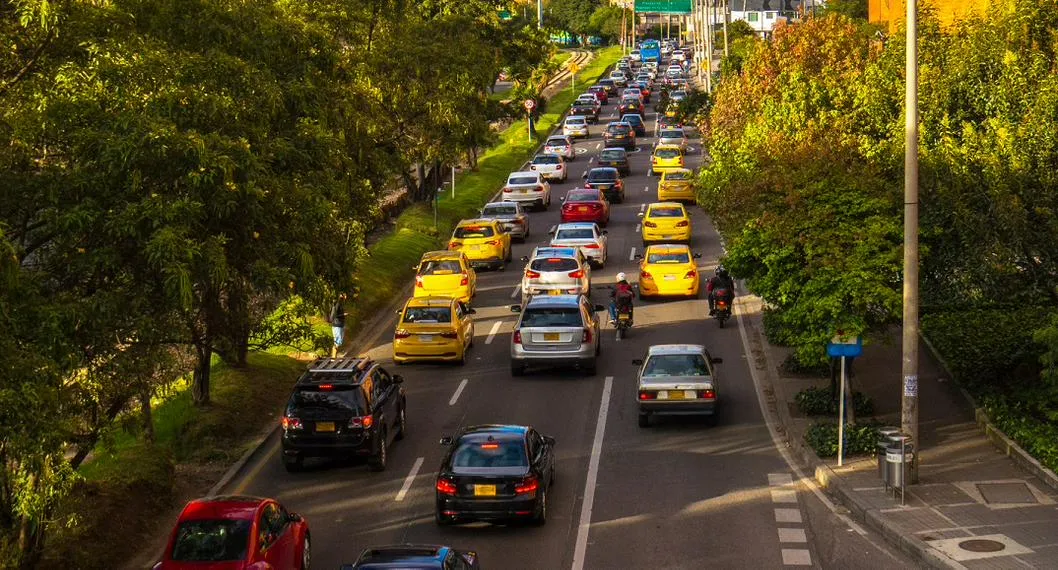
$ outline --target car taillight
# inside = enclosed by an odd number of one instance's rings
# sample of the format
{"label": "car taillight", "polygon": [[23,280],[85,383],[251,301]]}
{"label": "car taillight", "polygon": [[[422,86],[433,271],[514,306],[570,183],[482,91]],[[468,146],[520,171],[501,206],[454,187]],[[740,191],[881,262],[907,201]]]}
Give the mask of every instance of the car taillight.
{"label": "car taillight", "polygon": [[590,205],[593,210],[601,210],[602,208],[602,204],[596,203],[591,203]]}
{"label": "car taillight", "polygon": [[652,228],[656,228],[657,224],[653,222],[649,221],[645,221],[643,225],[644,225],[644,227]]}
{"label": "car taillight", "polygon": [[697,275],[697,271],[692,269],[686,273],[684,277],[687,278],[695,278]]}
{"label": "car taillight", "polygon": [[415,279],[416,285],[414,285],[418,288],[422,288],[424,287],[423,282],[423,280],[421,276],[416,276]]}
{"label": "car taillight", "polygon": [[590,189],[594,187],[593,186],[592,183],[588,182],[585,182],[584,184],[584,188]]}
{"label": "car taillight", "polygon": [[600,245],[595,243],[591,243],[593,244],[588,244],[584,246],[583,247],[587,249],[600,249]]}
{"label": "car taillight", "polygon": [[515,494],[526,494],[536,492],[539,488],[539,481],[535,475],[532,475],[525,478],[520,482],[515,484]]}
{"label": "car taillight", "polygon": [[556,167],[557,170],[562,170],[563,168],[563,166],[560,162]]}
{"label": "car taillight", "polygon": [[652,400],[657,398],[656,392],[640,390],[638,394],[639,400]]}
{"label": "car taillight", "polygon": [[531,279],[535,279],[540,278],[541,274],[539,272],[532,270],[527,270],[526,273],[526,277]]}
{"label": "car taillight", "polygon": [[652,279],[652,275],[649,272],[645,271],[641,271],[640,275],[641,279]]}
{"label": "car taillight", "polygon": [[487,245],[494,246],[499,245],[500,242],[497,240],[489,240],[484,243]]}
{"label": "car taillight", "polygon": [[303,423],[299,418],[283,416],[281,420],[282,428],[285,430],[299,430],[303,429]]}
{"label": "car taillight", "polygon": [[504,187],[502,191],[505,193],[510,193],[513,191],[512,189],[508,187]]}
{"label": "car taillight", "polygon": [[461,243],[457,241],[450,241],[448,245],[448,249],[451,250],[458,250],[461,245]]}
{"label": "car taillight", "polygon": [[394,334],[394,338],[398,339],[402,339],[410,337],[410,332],[404,329],[397,329]]}
{"label": "car taillight", "polygon": [[457,487],[454,482],[446,478],[438,478],[435,487],[438,492],[445,495],[455,495],[457,492]]}
{"label": "car taillight", "polygon": [[592,342],[592,332],[590,328],[584,328],[582,335],[582,343],[588,343]]}
{"label": "car taillight", "polygon": [[461,279],[460,286],[467,286],[469,283],[469,275],[465,273],[461,275]]}
{"label": "car taillight", "polygon": [[440,333],[441,337],[450,339],[454,339],[458,338],[458,335],[456,331],[447,331]]}
{"label": "car taillight", "polygon": [[575,279],[579,279],[584,277],[584,271],[579,269],[579,270],[574,271],[569,273],[568,276]]}
{"label": "car taillight", "polygon": [[698,390],[698,398],[702,399],[713,400],[716,398],[715,390],[710,389],[704,390]]}
{"label": "car taillight", "polygon": [[521,344],[522,340],[521,335],[519,330],[515,330],[513,333],[512,340],[514,344]]}
{"label": "car taillight", "polygon": [[655,156],[653,156],[651,160],[652,163],[656,163],[658,160],[659,159]]}
{"label": "car taillight", "polygon": [[689,221],[685,220],[683,221],[681,221],[676,224],[676,227],[686,227],[690,225]]}
{"label": "car taillight", "polygon": [[544,191],[545,188],[542,186],[536,186],[535,190],[540,192]]}
{"label": "car taillight", "polygon": [[358,417],[352,417],[348,423],[348,427],[353,428],[370,428],[373,424],[373,416],[362,416]]}

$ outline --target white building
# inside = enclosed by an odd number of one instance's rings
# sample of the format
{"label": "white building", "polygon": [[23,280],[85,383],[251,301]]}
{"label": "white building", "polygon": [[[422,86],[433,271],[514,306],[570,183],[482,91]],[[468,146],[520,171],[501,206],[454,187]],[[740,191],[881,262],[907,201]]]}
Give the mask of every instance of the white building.
{"label": "white building", "polygon": [[741,20],[746,22],[760,35],[768,37],[779,21],[786,23],[798,20],[802,12],[811,13],[814,8],[822,8],[825,0],[729,0],[731,21]]}

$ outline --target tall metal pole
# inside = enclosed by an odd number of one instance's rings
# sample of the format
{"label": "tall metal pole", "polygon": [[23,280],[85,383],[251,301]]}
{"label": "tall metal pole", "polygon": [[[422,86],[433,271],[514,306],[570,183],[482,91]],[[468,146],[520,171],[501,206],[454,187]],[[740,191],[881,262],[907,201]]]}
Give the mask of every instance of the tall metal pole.
{"label": "tall metal pole", "polygon": [[705,12],[705,26],[704,31],[706,43],[706,52],[704,60],[706,79],[706,87],[707,93],[712,93],[712,64],[713,42],[713,22],[711,14],[711,7],[707,6]]}
{"label": "tall metal pole", "polygon": [[538,29],[542,29],[543,5],[543,0],[537,0]]}
{"label": "tall metal pole", "polygon": [[840,359],[840,364],[841,368],[840,375],[840,388],[838,438],[838,466],[843,466],[844,444],[845,410],[846,376],[846,358],[843,354]]}
{"label": "tall metal pole", "polygon": [[915,449],[911,462],[911,483],[917,483],[921,441],[919,437],[918,386],[919,304],[918,201],[918,93],[917,32],[917,0],[907,0],[906,25],[905,164],[904,229],[904,261],[902,355],[902,396],[901,427],[903,432],[910,436]]}
{"label": "tall metal pole", "polygon": [[729,12],[728,0],[723,0],[722,10],[723,16],[723,26],[724,48],[724,57],[727,58],[729,54],[728,28]]}

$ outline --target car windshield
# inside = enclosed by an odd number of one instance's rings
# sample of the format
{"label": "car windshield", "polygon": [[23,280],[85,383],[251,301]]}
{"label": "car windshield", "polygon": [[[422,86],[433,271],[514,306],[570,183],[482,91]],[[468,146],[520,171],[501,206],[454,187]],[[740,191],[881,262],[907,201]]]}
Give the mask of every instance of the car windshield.
{"label": "car windshield", "polygon": [[648,214],[648,217],[684,217],[684,212],[682,208],[677,206],[671,207],[659,207],[651,208]]}
{"label": "car windshield", "polygon": [[683,138],[684,134],[682,131],[674,129],[670,130],[663,130],[661,133],[661,138]]}
{"label": "car windshield", "polygon": [[533,308],[531,307],[524,310],[520,326],[524,328],[529,327],[583,327],[582,323],[579,308],[575,307],[539,307]]}
{"label": "car windshield", "polygon": [[408,323],[451,323],[451,309],[448,307],[409,307],[405,312],[403,322]]}
{"label": "car windshield", "polygon": [[422,264],[419,271],[419,275],[448,275],[462,272],[460,262],[456,260],[430,260]]}
{"label": "car windshield", "polygon": [[610,169],[599,169],[593,170],[589,173],[587,180],[591,182],[612,182],[618,180],[618,174],[616,170]]}
{"label": "car windshield", "polygon": [[631,131],[631,126],[627,124],[623,124],[621,125],[610,125],[607,130],[608,133],[613,134],[627,134]]}
{"label": "car windshield", "polygon": [[491,216],[513,216],[518,214],[517,205],[510,204],[512,205],[495,205],[487,206],[482,210],[482,215],[486,217]]}
{"label": "car windshield", "polygon": [[213,562],[240,561],[246,558],[251,522],[247,520],[225,520],[194,520],[181,522],[178,527],[171,557],[173,561],[190,562]]}
{"label": "car windshield", "polygon": [[537,178],[532,176],[513,176],[508,179],[508,184],[513,185],[520,185],[537,184]]}
{"label": "car windshield", "polygon": [[653,252],[647,255],[647,263],[652,264],[661,264],[690,263],[690,257],[687,252]]}
{"label": "car windshield", "polygon": [[504,439],[484,440],[477,438],[469,440],[463,440],[453,452],[451,464],[454,469],[463,468],[492,468],[523,467],[528,466],[528,459],[523,441],[512,439]]}
{"label": "car windshield", "polygon": [[643,377],[699,376],[708,376],[708,370],[704,357],[700,354],[678,354],[674,355],[653,355],[647,361],[644,368]]}
{"label": "car windshield", "polygon": [[567,193],[566,202],[591,201],[599,201],[599,193],[595,191],[582,191],[571,191]]}
{"label": "car windshield", "polygon": [[558,240],[571,239],[594,239],[594,233],[592,228],[567,228],[565,229],[561,229],[556,232],[554,239]]}
{"label": "car windshield", "polygon": [[492,227],[486,226],[473,225],[471,226],[463,226],[457,227],[454,233],[454,237],[459,239],[470,238],[476,238],[491,237],[495,235]]}
{"label": "car windshield", "polygon": [[679,157],[681,154],[678,149],[673,149],[661,148],[655,151],[654,155],[659,158],[670,159]]}
{"label": "car windshield", "polygon": [[687,181],[692,180],[691,173],[686,171],[673,171],[663,175],[664,181]]}
{"label": "car windshield", "polygon": [[616,149],[612,150],[608,149],[601,152],[600,157],[603,160],[622,160],[626,159],[626,154],[624,150],[620,149]]}
{"label": "car windshield", "polygon": [[576,260],[572,258],[559,258],[538,258],[533,260],[530,265],[530,269],[536,271],[551,272],[564,271],[562,272],[574,271],[579,268]]}
{"label": "car windshield", "polygon": [[534,157],[533,164],[560,164],[562,161],[561,157],[554,155],[543,155]]}

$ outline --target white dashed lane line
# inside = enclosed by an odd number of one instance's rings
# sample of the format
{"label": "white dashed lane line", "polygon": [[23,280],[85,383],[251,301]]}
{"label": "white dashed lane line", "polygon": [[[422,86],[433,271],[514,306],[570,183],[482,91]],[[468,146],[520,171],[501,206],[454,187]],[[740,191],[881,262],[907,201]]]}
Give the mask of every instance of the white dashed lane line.
{"label": "white dashed lane line", "polygon": [[492,343],[495,337],[501,326],[501,321],[496,321],[493,325],[485,341],[486,346],[487,345]]}
{"label": "white dashed lane line", "polygon": [[468,383],[468,379],[464,378],[460,382],[449,402],[449,406],[455,405],[464,389]]}
{"label": "white dashed lane line", "polygon": [[629,261],[634,261],[636,250],[636,248],[632,246],[629,257]]}
{"label": "white dashed lane line", "polygon": [[802,524],[803,518],[798,503],[796,490],[793,486],[793,479],[790,473],[770,473],[768,477],[772,502],[777,505],[792,505],[796,507],[778,507],[774,509],[776,523],[781,525],[777,528],[783,566],[812,566],[811,552],[806,548],[788,548],[786,546],[807,545],[807,537],[804,529],[799,526],[791,526]]}
{"label": "white dashed lane line", "polygon": [[395,498],[395,501],[402,502],[410,489],[424,461],[424,457],[418,457],[414,463],[407,477],[406,477],[402,486]]}

